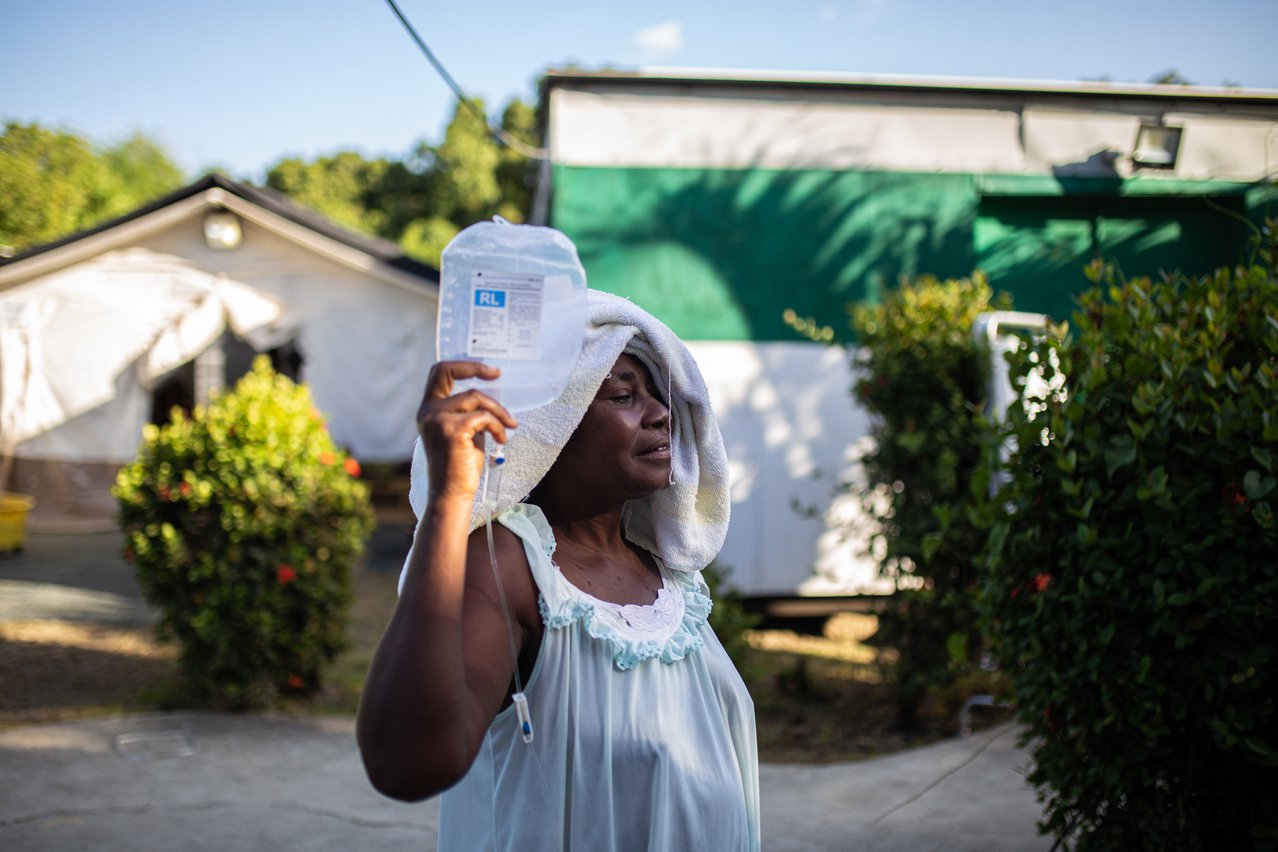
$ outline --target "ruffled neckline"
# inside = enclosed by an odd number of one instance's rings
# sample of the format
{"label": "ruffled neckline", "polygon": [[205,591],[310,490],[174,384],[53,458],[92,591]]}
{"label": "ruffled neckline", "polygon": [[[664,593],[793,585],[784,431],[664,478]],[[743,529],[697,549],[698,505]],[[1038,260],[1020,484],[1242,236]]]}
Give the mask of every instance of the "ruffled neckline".
{"label": "ruffled neckline", "polygon": [[656,601],[648,605],[623,605],[601,600],[573,585],[562,573],[553,560],[556,545],[553,532],[538,507],[524,505],[524,515],[537,529],[543,554],[553,575],[553,589],[539,588],[539,606],[546,629],[559,630],[579,622],[592,638],[606,643],[611,647],[614,664],[620,670],[629,670],[650,658],[667,664],[678,662],[704,645],[700,630],[707,621],[713,604],[699,572],[671,571],[656,557],[663,584]]}

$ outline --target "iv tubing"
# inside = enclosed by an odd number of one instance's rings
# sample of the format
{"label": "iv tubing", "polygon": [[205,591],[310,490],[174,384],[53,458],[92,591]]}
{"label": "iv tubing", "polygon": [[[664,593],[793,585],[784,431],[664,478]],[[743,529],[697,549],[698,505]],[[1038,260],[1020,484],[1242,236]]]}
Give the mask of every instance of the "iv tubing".
{"label": "iv tubing", "polygon": [[482,501],[487,510],[486,535],[490,563],[506,630],[512,666],[515,691],[512,695],[512,701],[515,706],[522,737],[526,743],[532,743],[533,729],[519,669],[519,662],[503,585],[499,574],[492,531],[492,511],[495,507],[500,486],[501,466],[505,459],[503,446],[495,442],[490,434],[485,434],[485,454],[488,464],[485,470]]}

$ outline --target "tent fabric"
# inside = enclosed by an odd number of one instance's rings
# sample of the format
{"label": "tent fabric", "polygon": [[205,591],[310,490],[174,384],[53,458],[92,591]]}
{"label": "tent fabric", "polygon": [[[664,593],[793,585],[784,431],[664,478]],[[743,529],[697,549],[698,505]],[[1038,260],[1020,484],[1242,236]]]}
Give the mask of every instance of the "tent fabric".
{"label": "tent fabric", "polygon": [[27,460],[46,462],[109,464],[119,465],[131,460],[136,454],[144,425],[149,422],[151,411],[151,393],[142,385],[136,369],[125,369],[116,378],[113,397],[109,404],[101,405],[18,443],[13,454]]}
{"label": "tent fabric", "polygon": [[308,387],[335,440],[363,462],[397,462],[409,459],[415,434],[414,415],[434,353],[434,294],[429,290],[392,286],[294,255],[264,243],[269,261],[228,259],[226,275],[213,274],[178,256],[184,245],[179,236],[155,249],[138,247],[112,252],[0,292],[0,452],[31,460],[126,463],[136,454],[141,428],[151,416],[151,392],[170,371],[200,354],[229,330],[259,352],[293,341],[303,360],[299,378]]}
{"label": "tent fabric", "polygon": [[213,279],[208,292],[186,313],[178,317],[159,333],[139,363],[140,376],[146,386],[152,387],[159,378],[190,360],[213,344],[227,327],[243,338],[250,339],[258,350],[269,348],[252,339],[252,333],[274,322],[281,314],[281,307],[277,301],[249,287],[220,276]]}
{"label": "tent fabric", "polygon": [[381,286],[352,288],[347,281],[307,280],[306,300],[292,303],[282,322],[295,324],[297,347],[303,360],[300,378],[310,390],[315,406],[325,413],[333,439],[364,462],[399,462],[409,460],[416,434],[415,415],[434,356],[435,336],[435,304],[433,294]]}
{"label": "tent fabric", "polygon": [[[244,334],[276,320],[281,311],[278,301],[250,287],[203,271],[179,258],[138,248],[108,253],[57,275],[2,292],[0,302],[0,449],[9,455],[26,440],[21,452],[25,457],[125,462],[137,451],[136,418],[146,399],[145,389],[164,373],[195,357],[217,339],[227,325]],[[98,424],[91,415],[67,430],[54,431],[114,401],[106,421]]]}

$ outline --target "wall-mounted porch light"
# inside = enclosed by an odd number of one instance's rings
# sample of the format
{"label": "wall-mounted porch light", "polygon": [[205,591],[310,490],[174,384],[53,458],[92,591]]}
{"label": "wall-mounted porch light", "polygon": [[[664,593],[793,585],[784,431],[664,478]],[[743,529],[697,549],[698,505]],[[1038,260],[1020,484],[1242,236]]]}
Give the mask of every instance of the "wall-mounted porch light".
{"label": "wall-mounted porch light", "polygon": [[238,217],[234,214],[225,210],[212,210],[206,214],[203,220],[203,233],[206,244],[210,249],[219,250],[233,250],[240,245],[242,238],[241,226]]}
{"label": "wall-mounted porch light", "polygon": [[1160,123],[1142,123],[1139,129],[1132,158],[1133,165],[1150,168],[1173,169],[1177,159],[1183,128],[1167,126]]}

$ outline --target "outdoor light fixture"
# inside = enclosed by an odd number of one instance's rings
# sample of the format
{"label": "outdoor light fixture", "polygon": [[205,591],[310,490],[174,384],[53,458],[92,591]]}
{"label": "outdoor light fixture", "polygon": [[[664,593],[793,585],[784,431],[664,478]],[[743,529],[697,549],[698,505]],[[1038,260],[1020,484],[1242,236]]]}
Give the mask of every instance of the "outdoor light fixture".
{"label": "outdoor light fixture", "polygon": [[1173,169],[1177,159],[1183,128],[1166,126],[1160,123],[1142,123],[1138,131],[1132,159],[1134,165],[1152,168]]}
{"label": "outdoor light fixture", "polygon": [[206,244],[210,249],[219,250],[233,250],[240,245],[242,237],[241,225],[237,216],[227,210],[213,210],[206,214],[203,221],[203,232]]}

